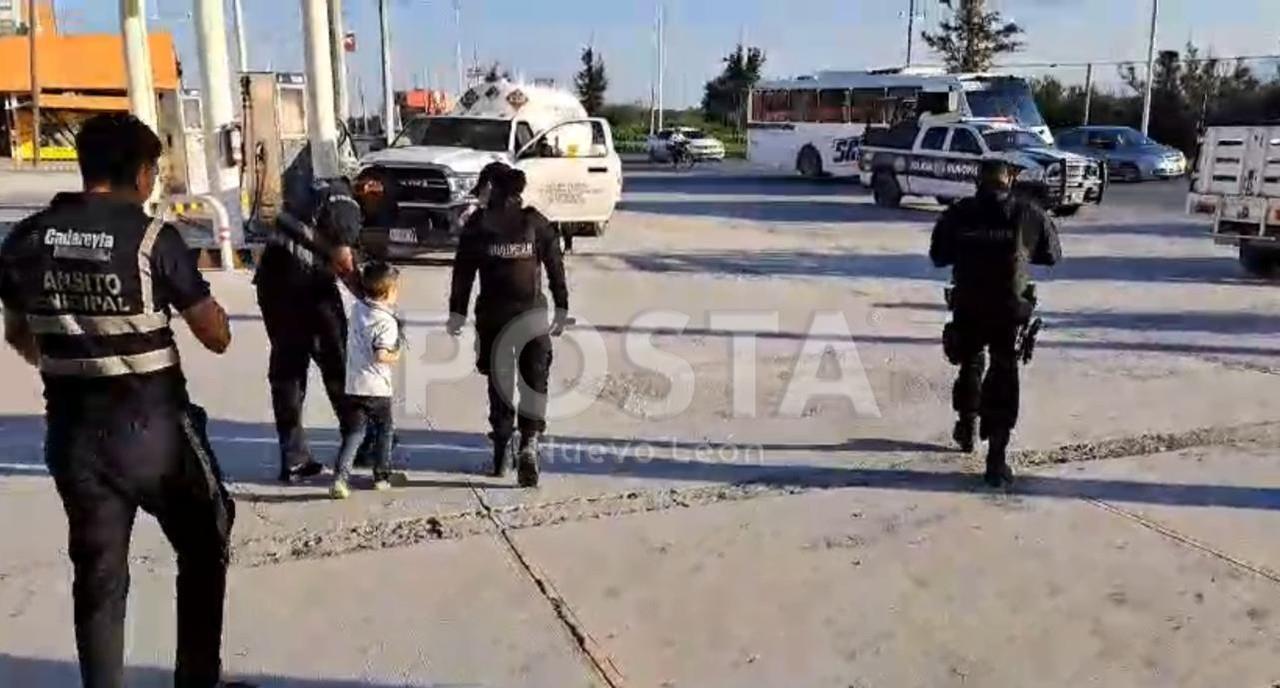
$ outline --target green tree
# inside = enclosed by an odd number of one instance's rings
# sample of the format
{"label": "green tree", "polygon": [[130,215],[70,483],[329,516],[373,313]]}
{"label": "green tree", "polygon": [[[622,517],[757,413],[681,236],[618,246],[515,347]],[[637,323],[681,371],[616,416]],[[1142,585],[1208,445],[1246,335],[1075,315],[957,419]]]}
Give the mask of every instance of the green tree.
{"label": "green tree", "polygon": [[[1020,51],[1024,46],[1020,38],[1025,31],[1014,22],[1006,22],[1000,13],[995,11],[986,11],[985,0],[942,0],[945,5],[954,8],[951,17],[942,21],[936,33],[924,32],[922,36],[927,45],[942,57],[949,72],[957,73],[983,72],[990,69],[998,56]],[[958,1],[958,7],[952,3]]]}
{"label": "green tree", "polygon": [[747,98],[750,91],[761,78],[763,68],[766,62],[766,56],[762,49],[739,44],[734,51],[723,59],[724,67],[722,73],[705,84],[702,110],[707,121],[717,122],[740,129],[745,127]]}
{"label": "green tree", "polygon": [[603,58],[591,47],[586,47],[581,55],[582,68],[575,77],[575,88],[580,101],[590,116],[597,116],[604,110],[605,96],[609,83]]}

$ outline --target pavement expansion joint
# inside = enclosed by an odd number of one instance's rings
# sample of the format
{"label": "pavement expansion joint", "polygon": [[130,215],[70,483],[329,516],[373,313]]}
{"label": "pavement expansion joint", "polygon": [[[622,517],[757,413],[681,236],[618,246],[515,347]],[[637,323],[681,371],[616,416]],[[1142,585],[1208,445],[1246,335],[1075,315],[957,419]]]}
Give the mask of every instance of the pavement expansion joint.
{"label": "pavement expansion joint", "polygon": [[548,576],[536,567],[511,536],[511,531],[497,512],[490,506],[481,489],[473,486],[472,490],[483,510],[494,526],[499,537],[525,573],[551,607],[564,628],[573,640],[581,655],[591,666],[599,679],[610,688],[622,688],[626,680],[611,658],[587,631],[569,604],[558,591]]}
{"label": "pavement expansion joint", "polygon": [[1221,560],[1236,568],[1246,571],[1273,583],[1280,584],[1280,574],[1265,567],[1253,564],[1189,536],[1149,518],[1100,499],[1085,497],[1084,501],[1112,514],[1126,519],[1142,527],[1146,528],[1187,547]]}

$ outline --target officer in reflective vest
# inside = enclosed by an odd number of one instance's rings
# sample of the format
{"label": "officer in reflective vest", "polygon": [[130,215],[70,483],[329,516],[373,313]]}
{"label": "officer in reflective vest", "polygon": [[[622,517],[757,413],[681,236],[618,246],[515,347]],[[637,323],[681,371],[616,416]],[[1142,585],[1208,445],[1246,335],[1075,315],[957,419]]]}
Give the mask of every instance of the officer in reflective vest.
{"label": "officer in reflective vest", "polygon": [[336,279],[343,279],[357,296],[359,291],[353,248],[357,245],[363,216],[345,178],[323,179],[313,172],[310,148],[302,150],[284,176],[284,207],[276,223],[278,231],[271,233],[255,277],[258,301],[270,343],[269,379],[280,452],[279,481],[287,483],[322,473],[323,465],[312,457],[301,420],[311,362],[319,367],[327,394],[343,435],[354,421],[344,395],[347,318]]}
{"label": "officer in reflective vest", "polygon": [[16,225],[0,249],[0,298],[4,305],[5,340],[41,373],[45,390],[47,422],[46,461],[65,508],[69,529],[69,552],[74,570],[74,621],[83,684],[90,688],[122,687],[130,535],[138,507],[154,515],[178,555],[176,685],[196,687],[231,685],[220,683],[223,605],[234,509],[206,435],[206,414],[191,403],[170,323],[172,313],[180,314],[203,346],[220,355],[232,341],[226,313],[211,294],[177,229],[147,216],[142,209],[155,184],[162,143],[146,125],[128,114],[98,115],[84,124],[76,140],[85,193],[59,194],[46,209]]}

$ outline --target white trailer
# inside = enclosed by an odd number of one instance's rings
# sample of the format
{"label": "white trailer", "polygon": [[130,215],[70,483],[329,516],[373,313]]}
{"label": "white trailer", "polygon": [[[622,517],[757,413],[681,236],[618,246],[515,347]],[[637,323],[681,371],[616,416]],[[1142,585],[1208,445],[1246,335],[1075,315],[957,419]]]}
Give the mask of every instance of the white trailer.
{"label": "white trailer", "polygon": [[1241,125],[1211,126],[1204,132],[1193,172],[1187,209],[1190,214],[1211,217],[1213,221],[1212,234],[1216,243],[1238,246],[1241,265],[1252,275],[1270,275],[1280,268],[1280,121]]}

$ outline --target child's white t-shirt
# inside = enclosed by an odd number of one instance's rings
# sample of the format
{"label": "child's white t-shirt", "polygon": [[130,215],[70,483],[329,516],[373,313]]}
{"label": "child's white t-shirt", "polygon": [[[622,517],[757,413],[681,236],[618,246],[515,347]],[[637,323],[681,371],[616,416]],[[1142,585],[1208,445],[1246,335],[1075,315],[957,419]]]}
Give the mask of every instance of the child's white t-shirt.
{"label": "child's white t-shirt", "polygon": [[400,336],[398,323],[393,312],[384,305],[366,300],[357,300],[351,309],[347,340],[345,379],[345,392],[350,395],[369,397],[393,397],[392,365],[378,362],[375,352],[379,350],[391,352],[398,349]]}

